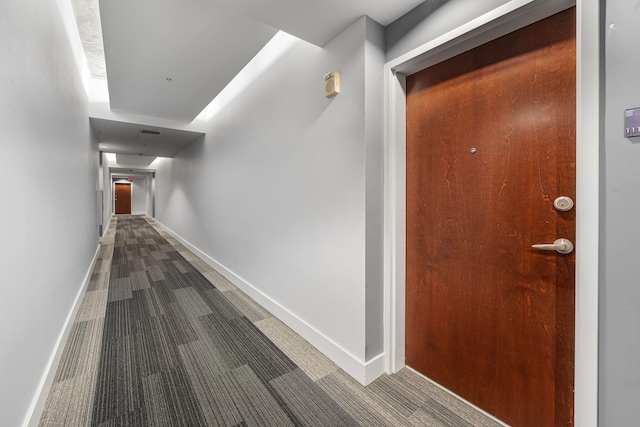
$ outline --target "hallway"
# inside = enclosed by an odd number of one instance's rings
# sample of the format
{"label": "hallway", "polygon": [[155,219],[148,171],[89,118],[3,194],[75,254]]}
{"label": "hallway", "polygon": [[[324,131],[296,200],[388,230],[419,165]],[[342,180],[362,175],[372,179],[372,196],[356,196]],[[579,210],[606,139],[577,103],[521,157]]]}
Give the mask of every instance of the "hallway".
{"label": "hallway", "polygon": [[98,259],[68,339],[40,421],[41,426],[137,425],[230,426],[240,425],[383,426],[422,425],[449,426],[493,426],[499,424],[406,368],[394,376],[384,376],[364,388],[174,239],[150,219],[139,216],[115,216],[102,240]]}

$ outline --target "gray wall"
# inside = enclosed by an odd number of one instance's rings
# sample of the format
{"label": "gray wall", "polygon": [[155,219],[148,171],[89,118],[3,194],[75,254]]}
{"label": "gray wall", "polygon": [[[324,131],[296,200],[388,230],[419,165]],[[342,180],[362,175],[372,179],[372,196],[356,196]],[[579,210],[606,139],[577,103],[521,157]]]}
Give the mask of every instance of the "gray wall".
{"label": "gray wall", "polygon": [[[157,175],[157,217],[159,221],[252,285],[262,293],[361,362],[382,352],[382,267],[380,262],[382,247],[382,149],[383,79],[382,27],[363,17],[322,48],[292,38],[284,52],[270,54],[270,64],[254,79],[241,79],[248,83],[207,122],[207,135],[184,150],[173,159],[159,163]],[[323,75],[335,69],[340,71],[341,93],[331,100],[323,96]]]}
{"label": "gray wall", "polygon": [[365,101],[367,106],[364,117],[365,147],[366,247],[366,281],[366,361],[383,352],[383,305],[384,301],[383,286],[383,238],[384,214],[383,186],[384,140],[383,136],[384,110],[380,107],[384,104],[383,65],[385,61],[384,50],[384,27],[367,18],[365,30]]}
{"label": "gray wall", "polygon": [[7,0],[0,3],[0,49],[2,60],[0,68],[0,123],[4,181],[0,214],[0,233],[2,245],[0,266],[0,426],[18,426],[22,424],[37,393],[56,344],[97,248],[96,194],[98,170],[97,144],[92,139],[88,120],[86,96],[56,1]]}
{"label": "gray wall", "polygon": [[102,179],[103,201],[103,231],[106,231],[107,227],[108,227],[113,214],[113,194],[112,181],[110,173],[110,164],[108,157],[105,153],[101,153],[103,161],[102,166],[102,173],[103,177]]}
{"label": "gray wall", "polygon": [[[602,209],[601,224],[599,365],[599,424],[605,426],[622,426],[637,425],[640,418],[640,329],[640,264],[637,260],[640,234],[636,213],[640,210],[640,197],[638,191],[640,183],[640,140],[623,138],[624,109],[640,107],[640,87],[637,76],[640,64],[636,50],[640,39],[640,8],[636,2],[602,2],[603,11],[606,4],[606,19],[601,24],[605,39],[606,92],[605,119],[605,136],[602,142],[601,161],[603,169],[601,188]],[[428,0],[407,15],[387,27],[387,61],[396,58],[478,15],[506,1],[468,2],[456,0]]]}
{"label": "gray wall", "polygon": [[640,40],[640,7],[637,2],[609,1],[606,5],[605,51],[606,57],[606,113],[604,149],[604,180],[603,184],[605,208],[603,238],[602,276],[600,294],[600,426],[623,426],[638,425],[640,418],[640,263],[638,259],[640,244],[640,229],[638,218],[640,210],[640,138],[625,139],[623,131],[624,109],[640,107],[640,85],[638,81],[640,66],[638,47]]}
{"label": "gray wall", "polygon": [[146,189],[145,208],[145,212],[147,216],[152,217],[154,216],[154,209],[153,202],[154,204],[153,193],[153,177],[154,176],[150,175],[146,177]]}
{"label": "gray wall", "polygon": [[389,61],[402,55],[441,35],[446,33],[510,1],[508,0],[484,0],[480,1],[458,0],[427,0],[414,9],[386,27],[386,57]]}

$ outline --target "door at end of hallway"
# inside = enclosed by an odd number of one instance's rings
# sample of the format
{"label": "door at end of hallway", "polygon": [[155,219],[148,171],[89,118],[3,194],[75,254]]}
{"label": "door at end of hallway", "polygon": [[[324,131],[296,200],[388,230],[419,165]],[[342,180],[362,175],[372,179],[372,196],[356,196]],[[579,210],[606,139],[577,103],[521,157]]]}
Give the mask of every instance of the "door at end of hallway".
{"label": "door at end of hallway", "polygon": [[131,183],[114,183],[114,198],[115,214],[131,214]]}

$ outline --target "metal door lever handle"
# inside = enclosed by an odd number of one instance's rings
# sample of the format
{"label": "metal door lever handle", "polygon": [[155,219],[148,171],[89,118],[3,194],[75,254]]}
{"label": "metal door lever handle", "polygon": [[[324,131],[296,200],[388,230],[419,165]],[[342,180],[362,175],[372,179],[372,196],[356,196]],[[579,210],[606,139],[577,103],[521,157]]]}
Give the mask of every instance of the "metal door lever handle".
{"label": "metal door lever handle", "polygon": [[568,239],[560,238],[555,241],[554,243],[550,244],[536,244],[532,245],[532,248],[543,250],[554,250],[559,253],[564,254],[568,254],[572,252],[575,246]]}

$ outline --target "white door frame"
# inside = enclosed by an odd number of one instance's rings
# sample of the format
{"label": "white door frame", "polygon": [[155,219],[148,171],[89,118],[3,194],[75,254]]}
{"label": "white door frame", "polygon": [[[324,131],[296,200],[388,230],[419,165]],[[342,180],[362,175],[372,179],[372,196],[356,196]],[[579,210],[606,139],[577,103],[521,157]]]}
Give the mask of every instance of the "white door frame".
{"label": "white door frame", "polygon": [[599,200],[599,147],[601,130],[600,95],[601,64],[600,39],[600,9],[597,1],[581,0],[511,0],[505,4],[423,45],[385,65],[385,212],[384,273],[385,283],[384,322],[386,369],[388,373],[396,372],[405,365],[405,288],[406,144],[406,111],[405,76],[423,69],[572,6],[576,5],[577,32],[576,143],[576,276],[575,361],[575,426],[596,426],[598,419],[598,328]]}

